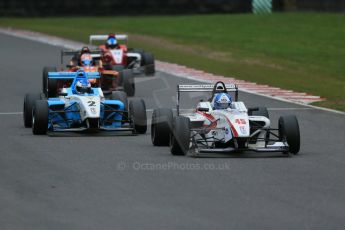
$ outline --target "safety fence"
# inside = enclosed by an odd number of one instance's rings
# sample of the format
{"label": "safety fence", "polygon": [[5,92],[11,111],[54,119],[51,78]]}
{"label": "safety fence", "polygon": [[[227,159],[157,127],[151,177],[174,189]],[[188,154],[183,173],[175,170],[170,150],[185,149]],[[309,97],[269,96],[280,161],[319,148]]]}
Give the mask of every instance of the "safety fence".
{"label": "safety fence", "polygon": [[272,11],[272,0],[252,0],[252,9],[253,13],[257,14],[266,13],[271,13]]}
{"label": "safety fence", "polygon": [[49,0],[0,0],[0,16],[67,16],[90,15],[137,15],[160,14],[184,14],[207,13],[244,13],[248,12],[261,13],[268,13],[272,11],[322,11],[345,12],[345,0],[96,0]]}

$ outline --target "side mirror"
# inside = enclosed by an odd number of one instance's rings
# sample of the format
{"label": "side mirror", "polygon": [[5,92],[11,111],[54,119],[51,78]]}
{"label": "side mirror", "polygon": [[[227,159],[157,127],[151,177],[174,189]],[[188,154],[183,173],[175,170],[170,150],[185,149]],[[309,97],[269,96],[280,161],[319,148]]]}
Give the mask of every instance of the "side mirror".
{"label": "side mirror", "polygon": [[108,90],[103,90],[103,95],[107,95],[107,96],[112,94],[112,91]]}
{"label": "side mirror", "polygon": [[206,112],[210,111],[209,110],[209,108],[201,107],[197,108],[197,111]]}
{"label": "side mirror", "polygon": [[247,113],[250,117],[251,116],[253,115],[253,111],[257,111],[260,109],[257,107],[251,107],[253,108],[249,108],[247,109]]}
{"label": "side mirror", "polygon": [[248,113],[250,113],[254,111],[258,111],[260,109],[257,107],[251,107],[253,108],[248,108]]}

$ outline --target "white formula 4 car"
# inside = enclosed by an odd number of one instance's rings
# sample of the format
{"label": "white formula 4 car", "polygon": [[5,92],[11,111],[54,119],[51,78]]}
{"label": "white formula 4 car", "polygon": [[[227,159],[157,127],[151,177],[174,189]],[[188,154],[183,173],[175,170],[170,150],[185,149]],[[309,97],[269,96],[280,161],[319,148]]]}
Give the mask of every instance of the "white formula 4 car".
{"label": "white formula 4 car", "polygon": [[[282,152],[290,157],[290,153],[297,154],[300,149],[300,138],[299,125],[297,119],[294,115],[280,116],[278,123],[278,128],[272,128],[267,109],[265,107],[249,108],[247,109],[244,103],[238,100],[238,89],[236,84],[225,84],[222,82],[218,82],[214,85],[178,85],[177,94],[177,115],[175,118],[171,109],[160,108],[153,110],[151,130],[151,139],[154,146],[170,146],[172,155],[185,155],[190,152],[193,155],[198,155],[202,153],[224,153],[250,151],[261,152]],[[210,100],[206,101],[200,101],[195,109],[192,113],[180,114],[180,96],[182,92],[212,92],[212,96]],[[219,93],[231,93],[235,94],[235,99],[227,109],[214,109],[211,102],[213,97]]]}

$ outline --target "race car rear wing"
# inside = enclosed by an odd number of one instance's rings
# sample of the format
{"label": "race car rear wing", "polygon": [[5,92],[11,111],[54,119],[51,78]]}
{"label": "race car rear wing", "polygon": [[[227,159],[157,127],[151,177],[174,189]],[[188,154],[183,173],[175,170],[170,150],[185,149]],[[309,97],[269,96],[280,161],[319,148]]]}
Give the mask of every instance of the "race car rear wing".
{"label": "race car rear wing", "polygon": [[238,99],[238,88],[236,84],[225,84],[222,82],[217,82],[216,84],[212,84],[194,85],[177,85],[177,101],[176,107],[177,111],[177,115],[179,115],[179,111],[180,97],[181,92],[213,92],[217,84],[220,83],[225,87],[224,92],[225,90],[228,92],[234,92],[235,94],[235,101],[239,100]]}
{"label": "race car rear wing", "polygon": [[[92,41],[106,41],[108,39],[108,35],[90,35],[89,38],[89,44],[93,46]],[[128,37],[127,35],[119,34],[114,37],[118,40],[124,41],[127,46],[128,41]]]}
{"label": "race car rear wing", "polygon": [[[201,85],[178,85],[178,91],[183,92],[212,92],[214,88],[214,85],[212,84],[205,84]],[[225,84],[226,89],[230,92],[234,92],[238,91],[237,85],[235,84]]]}
{"label": "race car rear wing", "polygon": [[[80,51],[78,50],[61,50],[61,65],[63,65],[63,60],[65,56],[70,56],[79,55]],[[99,49],[93,49],[95,50],[90,50],[90,51],[92,58],[96,59],[100,59],[101,55],[101,52],[103,52]]]}
{"label": "race car rear wing", "polygon": [[98,72],[90,72],[78,71],[76,72],[48,72],[48,78],[51,79],[74,79],[78,77],[84,77],[92,79],[99,78],[100,78],[100,73]]}

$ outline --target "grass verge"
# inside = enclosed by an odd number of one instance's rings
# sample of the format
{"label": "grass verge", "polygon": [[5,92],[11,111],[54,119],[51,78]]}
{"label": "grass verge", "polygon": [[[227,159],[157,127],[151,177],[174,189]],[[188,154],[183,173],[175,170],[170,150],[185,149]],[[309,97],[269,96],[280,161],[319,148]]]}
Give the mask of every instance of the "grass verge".
{"label": "grass verge", "polygon": [[80,41],[87,42],[89,34],[105,34],[112,32],[130,34],[130,47],[140,47],[153,52],[157,59],[181,64],[225,76],[235,76],[236,78],[288,89],[305,92],[324,97],[326,101],[316,103],[316,105],[330,108],[345,111],[345,52],[344,43],[345,39],[344,14],[308,13],[287,13],[285,14],[257,15],[245,14],[229,15],[175,16],[125,17],[87,17],[65,18],[0,18],[0,26],[27,29],[59,36]]}

